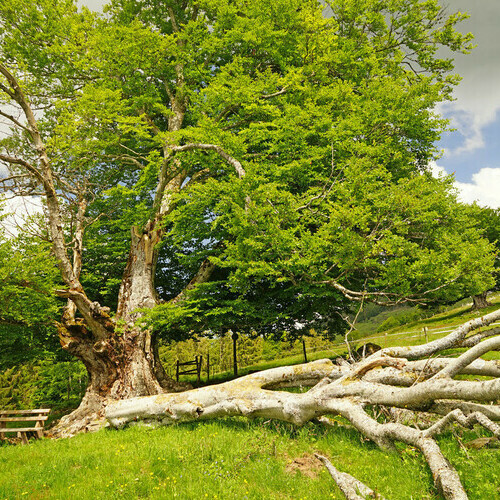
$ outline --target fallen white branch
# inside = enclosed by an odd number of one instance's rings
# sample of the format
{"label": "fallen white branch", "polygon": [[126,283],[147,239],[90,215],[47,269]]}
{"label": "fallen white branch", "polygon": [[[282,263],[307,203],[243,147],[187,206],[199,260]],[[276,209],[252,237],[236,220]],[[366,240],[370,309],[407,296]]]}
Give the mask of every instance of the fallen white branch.
{"label": "fallen white branch", "polygon": [[318,454],[314,454],[324,465],[346,498],[348,500],[366,500],[367,498],[385,500],[384,497],[375,492],[363,483],[349,474],[342,472],[335,468],[327,458]]}
{"label": "fallen white branch", "polygon": [[[464,426],[479,424],[496,436],[500,436],[500,405],[500,362],[482,360],[480,356],[500,346],[500,336],[483,340],[455,358],[439,357],[440,351],[460,344],[469,333],[500,318],[500,310],[488,315],[466,323],[444,338],[421,346],[384,349],[359,362],[335,364],[328,360],[262,371],[221,384],[173,394],[166,394],[120,401],[106,408],[106,417],[112,426],[119,427],[139,421],[167,424],[232,416],[260,417],[277,419],[299,425],[326,415],[340,415],[366,437],[384,448],[394,449],[395,442],[403,442],[420,450],[426,459],[437,487],[447,499],[461,500],[467,497],[456,471],[446,460],[434,438],[446,428],[456,422]],[[391,420],[393,409],[400,409],[443,415],[436,423],[429,422],[426,429],[419,429]],[[387,421],[381,422],[371,416],[369,408],[386,408],[382,414],[387,416]],[[295,393],[279,390],[284,388],[314,386],[305,393]],[[459,374],[484,376],[483,380],[454,379]],[[336,471],[337,480],[349,484],[348,475]],[[364,494],[358,484],[349,494]],[[424,359],[417,359],[426,353],[436,357]]]}

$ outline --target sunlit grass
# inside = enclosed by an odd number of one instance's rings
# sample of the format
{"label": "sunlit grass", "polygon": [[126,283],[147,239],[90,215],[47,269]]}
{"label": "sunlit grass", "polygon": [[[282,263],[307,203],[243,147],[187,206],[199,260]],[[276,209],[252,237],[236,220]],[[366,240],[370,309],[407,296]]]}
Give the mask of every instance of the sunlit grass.
{"label": "sunlit grass", "polygon": [[[311,467],[303,473],[290,470],[295,459],[312,460],[312,454],[316,451],[328,456],[338,469],[352,474],[390,499],[435,499],[440,498],[433,486],[431,475],[421,455],[410,447],[400,447],[400,453],[381,451],[340,420],[332,430],[312,423],[300,428],[277,422],[258,420],[228,419],[154,429],[137,427],[119,431],[108,430],[59,441],[34,441],[26,446],[0,445],[0,499],[112,499],[116,498],[249,499],[296,499],[343,498],[326,471],[320,465]],[[470,441],[482,433],[454,429],[462,433],[458,437],[448,434],[439,440],[448,459],[456,466],[471,499],[500,498],[500,453],[498,449],[469,450],[459,443]],[[381,346],[424,343],[423,325],[431,328],[452,327],[496,308],[500,299],[499,295],[492,298],[496,305],[478,314],[466,306],[399,328],[414,333],[400,336],[378,334],[361,340],[367,342],[382,335]],[[259,370],[303,362],[302,354],[290,357],[261,363],[240,370],[240,375]],[[309,360],[332,357],[345,353],[345,346],[338,346],[331,350],[309,353]],[[228,372],[215,377],[215,382],[231,379],[233,374]],[[429,331],[428,340],[445,335]],[[498,358],[500,353],[489,353],[487,357]]]}
{"label": "sunlit grass", "polygon": [[[331,429],[312,423],[298,429],[283,423],[258,420],[229,419],[153,429],[138,427],[118,431],[108,430],[59,441],[35,441],[26,446],[0,446],[0,499],[51,498],[106,499],[110,498],[255,499],[304,499],[343,498],[326,471],[320,466],[305,467],[305,473],[290,470],[294,459],[310,458],[315,451],[327,455],[340,470],[351,473],[388,498],[395,499],[428,499],[439,498],[432,485],[432,478],[420,454],[411,448],[402,448],[400,453],[382,451],[361,437],[356,431],[340,424]],[[444,437],[442,443],[449,459],[457,465],[473,499],[495,498],[498,493],[498,472],[500,468],[500,454],[495,450],[471,450],[469,459],[451,437]],[[477,464],[477,470],[470,471],[470,463]],[[487,459],[487,467],[480,467],[481,461]]]}

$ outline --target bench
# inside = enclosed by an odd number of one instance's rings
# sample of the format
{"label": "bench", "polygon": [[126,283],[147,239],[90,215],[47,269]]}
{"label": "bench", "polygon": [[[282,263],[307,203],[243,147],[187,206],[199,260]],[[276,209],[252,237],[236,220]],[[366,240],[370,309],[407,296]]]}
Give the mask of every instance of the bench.
{"label": "bench", "polygon": [[[18,438],[20,438],[23,444],[28,444],[28,433],[32,433],[39,438],[43,437],[43,429],[45,421],[46,421],[51,410],[47,409],[19,410],[10,410],[0,409],[0,439],[5,439],[7,433],[16,433]],[[22,422],[27,424],[23,427],[7,427],[9,422]]]}

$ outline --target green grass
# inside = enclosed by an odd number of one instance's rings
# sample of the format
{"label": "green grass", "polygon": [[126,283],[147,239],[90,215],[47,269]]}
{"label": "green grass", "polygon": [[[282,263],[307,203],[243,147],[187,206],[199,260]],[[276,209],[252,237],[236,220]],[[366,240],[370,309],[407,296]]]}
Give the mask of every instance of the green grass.
{"label": "green grass", "polygon": [[[116,498],[245,499],[294,499],[343,498],[327,472],[320,466],[309,467],[312,477],[289,469],[294,460],[310,460],[314,451],[327,455],[339,470],[350,473],[389,499],[440,499],[433,486],[431,475],[421,455],[409,447],[400,447],[400,453],[382,451],[339,420],[335,428],[329,429],[312,423],[300,428],[278,422],[238,419],[227,419],[153,429],[137,427],[119,431],[108,430],[59,441],[33,441],[27,446],[0,445],[0,499],[112,499]],[[447,457],[457,469],[471,499],[500,498],[500,451],[496,449],[465,450],[450,433],[439,440]],[[421,321],[399,327],[400,331],[419,333],[425,325],[433,329],[455,326],[480,315],[465,305]],[[239,371],[241,375],[250,371],[303,362],[302,356],[298,355],[274,361],[266,361]],[[412,339],[409,335],[390,336],[378,342],[382,346],[424,343],[424,335]],[[343,345],[334,349],[309,354],[309,360],[339,355],[346,351]],[[482,431],[460,431],[459,440],[466,442],[482,435]],[[220,382],[232,378],[232,372],[217,375],[214,381]],[[379,332],[358,342],[374,341]],[[429,340],[444,335],[430,331]],[[492,299],[497,304],[489,310],[499,306],[500,294]],[[489,353],[495,358],[499,353]]]}
{"label": "green grass", "polygon": [[[327,455],[336,467],[355,476],[390,499],[439,499],[432,485],[432,478],[421,456],[410,448],[403,448],[400,453],[382,451],[363,439],[352,429],[339,424],[332,430],[312,423],[300,428],[277,422],[258,420],[228,419],[152,429],[137,427],[119,431],[107,430],[58,441],[34,441],[26,446],[0,446],[0,499],[113,499],[117,498],[244,499],[312,499],[343,498],[326,471],[321,467],[308,467],[314,478],[288,468],[294,460],[308,458],[315,451]],[[500,453],[493,449],[471,450],[468,457],[449,435],[441,441],[448,457],[458,468],[473,499],[499,498]]]}

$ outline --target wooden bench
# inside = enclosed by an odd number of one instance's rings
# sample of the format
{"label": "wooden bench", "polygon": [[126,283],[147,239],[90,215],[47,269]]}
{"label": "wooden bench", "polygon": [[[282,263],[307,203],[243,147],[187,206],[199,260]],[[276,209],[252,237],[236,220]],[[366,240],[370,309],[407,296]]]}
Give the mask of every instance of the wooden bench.
{"label": "wooden bench", "polygon": [[[24,445],[28,443],[28,433],[32,433],[39,438],[43,437],[43,429],[45,421],[46,421],[51,410],[47,409],[19,410],[10,410],[0,409],[0,439],[5,439],[7,433],[16,433]],[[25,427],[7,427],[7,422],[26,422]],[[31,426],[27,425],[31,422]]]}

